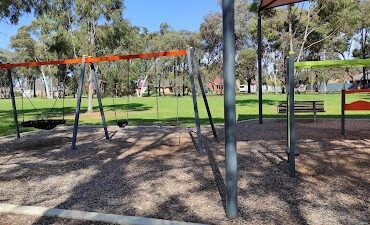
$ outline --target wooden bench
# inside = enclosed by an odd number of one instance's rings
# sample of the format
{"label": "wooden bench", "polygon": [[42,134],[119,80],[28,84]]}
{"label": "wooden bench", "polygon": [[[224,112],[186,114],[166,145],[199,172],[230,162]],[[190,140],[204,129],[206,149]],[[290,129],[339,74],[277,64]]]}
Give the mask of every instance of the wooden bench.
{"label": "wooden bench", "polygon": [[[312,112],[314,116],[314,121],[316,121],[316,114],[319,112],[325,112],[324,105],[324,101],[295,101],[294,110],[295,113],[307,113]],[[287,105],[286,101],[279,101],[279,104],[277,108],[278,110],[278,114],[286,114],[287,112]]]}

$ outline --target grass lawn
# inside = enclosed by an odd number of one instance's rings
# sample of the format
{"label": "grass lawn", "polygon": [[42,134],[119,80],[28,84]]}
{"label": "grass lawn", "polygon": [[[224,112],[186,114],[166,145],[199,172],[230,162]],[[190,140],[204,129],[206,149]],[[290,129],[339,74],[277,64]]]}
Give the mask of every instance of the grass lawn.
{"label": "grass lawn", "polygon": [[[158,97],[159,105],[159,122],[157,118],[156,97],[130,97],[130,103],[126,105],[126,98],[120,98],[115,100],[116,108],[113,104],[112,98],[105,98],[103,101],[107,122],[111,125],[115,124],[114,107],[116,111],[118,119],[126,119],[127,111],[130,125],[176,125],[176,111],[177,101],[176,97],[164,96],[166,97]],[[24,98],[23,113],[21,99],[16,100],[18,110],[19,122],[23,121],[23,115],[26,120],[31,120],[41,113],[45,116],[52,107],[54,100],[40,99],[31,99],[32,103],[39,110],[35,110],[28,100]],[[340,117],[340,94],[296,94],[296,100],[324,100],[326,113],[319,113],[319,117],[325,117],[336,118]],[[237,119],[242,120],[258,118],[258,98],[256,94],[238,94],[236,100]],[[0,136],[2,136],[14,133],[13,119],[10,100],[0,100],[0,117],[1,121],[0,128]],[[194,124],[194,114],[191,96],[178,97],[179,109],[179,121],[181,125],[190,126]],[[285,95],[264,94],[264,111],[265,117],[271,118],[276,117],[284,117],[284,115],[277,115],[277,109],[278,101],[282,101],[286,99]],[[96,99],[94,101],[94,113],[85,113],[87,108],[87,98],[82,99],[82,113],[80,117],[80,124],[101,124],[100,116]],[[223,123],[223,96],[208,96],[209,103],[215,123]],[[67,124],[72,125],[73,123],[76,100],[72,98],[65,98],[65,109]],[[198,103],[202,125],[208,123],[206,111],[202,99],[198,97]],[[369,118],[369,111],[355,111],[353,112],[347,112],[349,118]],[[62,108],[62,101],[60,98],[56,103],[55,108],[52,112],[52,118],[61,118]],[[362,94],[348,95],[347,100],[349,102],[360,99],[366,100],[370,101],[370,95]],[[312,114],[300,114],[296,117],[312,117]],[[30,130],[29,129],[21,128],[21,132]]]}

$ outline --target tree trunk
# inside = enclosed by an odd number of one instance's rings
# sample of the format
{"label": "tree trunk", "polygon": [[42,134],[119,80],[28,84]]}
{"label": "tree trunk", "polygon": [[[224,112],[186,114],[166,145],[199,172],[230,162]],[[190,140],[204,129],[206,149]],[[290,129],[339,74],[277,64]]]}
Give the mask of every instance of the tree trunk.
{"label": "tree trunk", "polygon": [[361,68],[363,69],[363,75],[362,79],[363,81],[362,88],[366,88],[367,79],[366,76],[366,72],[367,72],[365,67]]}
{"label": "tree trunk", "polygon": [[183,77],[182,90],[182,95],[185,96],[185,76],[183,72]]}
{"label": "tree trunk", "polygon": [[277,76],[275,72],[273,76],[274,82],[274,93],[277,94],[278,93],[277,88]]}
{"label": "tree trunk", "polygon": [[248,89],[248,94],[252,93],[251,92],[251,79],[249,78],[247,79]]}
{"label": "tree trunk", "polygon": [[[366,46],[368,35],[367,31],[366,29],[362,29],[361,42],[362,58],[365,59],[366,59]],[[365,67],[363,67],[363,83],[362,88],[368,88],[366,87],[367,85],[367,81],[368,83],[366,73],[367,72]]]}
{"label": "tree trunk", "polygon": [[[89,55],[94,56],[95,56],[96,47],[95,43],[96,33],[96,20],[95,22],[94,18],[90,18],[88,30],[88,38],[90,46],[89,51]],[[88,94],[88,108],[87,112],[93,112],[93,81],[92,70],[90,69],[89,81]]]}
{"label": "tree trunk", "polygon": [[312,79],[310,83],[311,87],[311,93],[315,92],[314,91],[314,87],[313,89],[314,86],[313,81]]}
{"label": "tree trunk", "polygon": [[92,111],[93,113],[93,90],[92,73],[93,72],[90,68],[89,80],[88,95],[88,107],[87,112],[91,113]]}
{"label": "tree trunk", "polygon": [[43,66],[39,67],[41,68],[41,71],[45,87],[45,91],[48,99],[52,98],[51,97],[49,88],[48,83],[46,79],[45,71],[44,70]]}
{"label": "tree trunk", "polygon": [[33,96],[36,97],[37,97],[36,94],[36,78],[33,78]]}
{"label": "tree trunk", "polygon": [[53,81],[54,80],[50,79],[50,87],[51,91],[50,89],[51,94],[51,98],[54,98],[53,83]]}
{"label": "tree trunk", "polygon": [[289,40],[290,38],[289,43],[291,53],[293,50],[294,52],[293,40],[293,36],[292,21],[293,17],[292,19],[292,5],[289,5],[288,8],[288,13],[289,29]]}

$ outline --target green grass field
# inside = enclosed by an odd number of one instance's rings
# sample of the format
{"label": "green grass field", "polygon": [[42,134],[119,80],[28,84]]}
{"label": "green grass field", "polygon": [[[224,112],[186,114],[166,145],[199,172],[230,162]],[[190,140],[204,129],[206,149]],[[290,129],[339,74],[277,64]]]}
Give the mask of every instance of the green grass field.
{"label": "green grass field", "polygon": [[[120,98],[115,100],[116,108],[113,104],[112,98],[105,98],[103,101],[107,122],[111,125],[115,124],[114,107],[116,111],[118,119],[126,119],[127,111],[130,125],[176,125],[177,107],[177,101],[176,97],[164,96],[166,97],[158,97],[159,105],[159,122],[157,118],[156,97],[145,97],[141,98],[135,97],[130,97],[130,103],[126,105],[126,98]],[[18,110],[19,122],[23,121],[23,115],[25,120],[30,120],[35,119],[40,112],[45,116],[52,107],[54,100],[40,99],[31,99],[32,103],[39,110],[35,110],[28,100],[24,98],[22,111],[22,100],[17,98],[16,102]],[[337,119],[340,115],[340,94],[296,94],[296,100],[324,100],[326,113],[320,113],[319,118],[328,117]],[[238,94],[236,100],[237,120],[243,120],[258,118],[258,100],[257,95]],[[0,128],[0,136],[2,136],[14,133],[13,119],[10,100],[0,100],[0,117],[1,121]],[[178,98],[179,111],[178,114],[180,124],[184,126],[190,126],[194,124],[194,115],[191,95]],[[265,117],[271,118],[276,117],[285,117],[282,115],[277,115],[277,109],[278,101],[284,101],[286,97],[285,95],[264,94],[264,111]],[[100,116],[96,99],[94,101],[94,113],[85,113],[87,108],[87,98],[82,99],[82,113],[80,119],[80,124],[101,124]],[[215,123],[223,123],[223,96],[208,96],[209,103]],[[67,124],[72,125],[73,123],[76,100],[72,98],[65,98],[65,109]],[[198,97],[198,103],[202,125],[208,123],[206,111],[202,99]],[[62,100],[59,99],[56,104],[51,118],[61,118],[62,114]],[[348,118],[368,118],[370,113],[367,111],[348,112]],[[361,99],[370,101],[370,95],[348,95],[348,102],[355,100]],[[298,114],[297,117],[312,117],[312,114]],[[21,132],[30,130],[29,129],[21,128]]]}

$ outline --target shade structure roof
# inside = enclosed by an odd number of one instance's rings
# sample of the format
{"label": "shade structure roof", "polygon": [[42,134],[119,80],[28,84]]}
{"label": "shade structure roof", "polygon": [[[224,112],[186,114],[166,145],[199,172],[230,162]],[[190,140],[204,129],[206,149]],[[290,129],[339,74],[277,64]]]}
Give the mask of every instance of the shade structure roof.
{"label": "shade structure roof", "polygon": [[306,1],[308,0],[261,0],[259,10],[262,11],[268,9],[274,8],[280,6],[296,3]]}
{"label": "shade structure roof", "polygon": [[318,61],[314,61],[296,62],[295,64],[295,68],[300,69],[319,68],[331,68],[335,67],[339,68],[358,67],[370,67],[370,59],[355,59],[353,60],[334,60]]}

